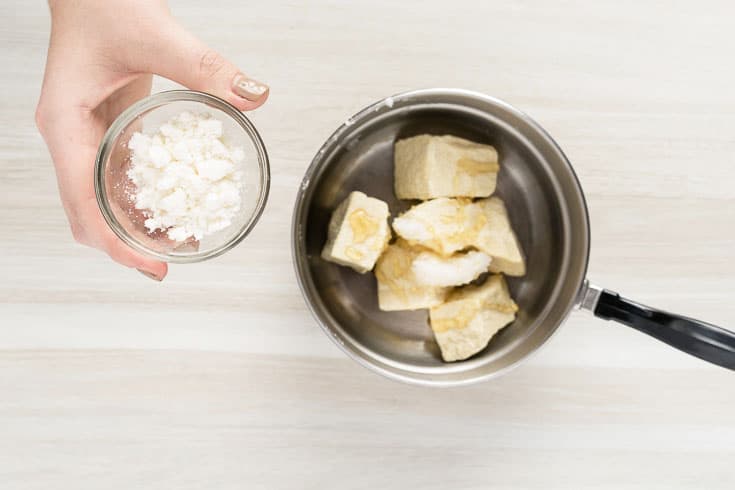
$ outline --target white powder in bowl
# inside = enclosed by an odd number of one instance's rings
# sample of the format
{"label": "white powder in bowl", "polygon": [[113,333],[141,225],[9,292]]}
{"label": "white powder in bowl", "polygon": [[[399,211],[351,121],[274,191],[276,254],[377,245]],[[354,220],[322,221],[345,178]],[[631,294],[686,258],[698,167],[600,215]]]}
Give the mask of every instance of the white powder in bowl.
{"label": "white powder in bowl", "polygon": [[211,115],[183,112],[164,123],[154,134],[134,133],[127,144],[131,152],[131,166],[127,173],[136,188],[133,198],[135,208],[142,211],[146,218],[145,227],[150,233],[159,230],[165,231],[170,240],[181,241],[193,237],[197,240],[228,227],[240,209],[243,172],[237,168],[244,159],[243,148],[228,145],[223,136],[223,124]]}

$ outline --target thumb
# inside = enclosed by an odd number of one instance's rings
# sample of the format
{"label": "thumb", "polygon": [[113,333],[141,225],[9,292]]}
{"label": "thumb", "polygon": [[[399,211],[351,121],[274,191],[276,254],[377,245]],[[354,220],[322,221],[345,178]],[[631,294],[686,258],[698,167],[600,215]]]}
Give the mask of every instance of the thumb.
{"label": "thumb", "polygon": [[175,22],[171,22],[167,29],[160,30],[159,45],[148,59],[149,66],[146,67],[148,72],[158,74],[192,89],[213,94],[227,101],[241,110],[252,110],[262,105],[268,97],[269,87],[242,72],[233,64],[207,46]]}

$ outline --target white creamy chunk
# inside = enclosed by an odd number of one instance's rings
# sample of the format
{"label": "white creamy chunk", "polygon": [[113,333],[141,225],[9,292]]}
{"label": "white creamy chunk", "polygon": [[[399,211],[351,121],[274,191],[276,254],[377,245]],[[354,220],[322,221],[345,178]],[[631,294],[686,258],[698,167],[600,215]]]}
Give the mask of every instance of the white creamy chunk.
{"label": "white creamy chunk", "polygon": [[465,254],[456,254],[450,257],[443,257],[433,252],[423,251],[413,260],[411,268],[418,284],[433,286],[457,286],[470,283],[488,270],[492,259],[489,255],[478,251],[471,251]]}

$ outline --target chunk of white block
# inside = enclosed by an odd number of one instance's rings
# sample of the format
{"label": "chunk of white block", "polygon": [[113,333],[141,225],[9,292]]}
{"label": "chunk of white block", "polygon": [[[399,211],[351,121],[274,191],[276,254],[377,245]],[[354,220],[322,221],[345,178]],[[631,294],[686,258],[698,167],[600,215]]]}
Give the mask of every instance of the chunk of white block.
{"label": "chunk of white block", "polygon": [[449,288],[423,285],[419,283],[411,268],[415,259],[420,255],[421,251],[412,247],[404,241],[398,240],[395,244],[389,245],[378,261],[375,270],[378,287],[378,296],[379,308],[385,311],[414,310],[436,306],[442,303],[449,292]]}
{"label": "chunk of white block", "polygon": [[523,276],[526,272],[525,260],[519,242],[511,224],[504,202],[498,196],[487,199],[480,200],[473,204],[482,210],[486,223],[480,230],[477,238],[473,246],[493,257],[493,259],[489,269],[494,272],[501,272],[510,276]]}
{"label": "chunk of white block", "polygon": [[388,206],[384,201],[370,197],[361,192],[354,191],[336,208],[332,215],[329,225],[327,242],[322,251],[322,258],[338,264],[351,267],[360,273],[364,273],[372,269],[391,238],[391,232],[388,224],[389,210]]}
{"label": "chunk of white block", "polygon": [[438,136],[424,134],[397,141],[394,147],[394,184],[396,196],[401,199],[418,199],[425,200],[440,197],[488,197],[493,193],[496,187],[497,174],[499,170],[498,155],[494,147],[449,135]]}
{"label": "chunk of white block", "polygon": [[450,257],[443,257],[435,253],[427,251],[419,254],[412,263],[412,271],[418,283],[425,285],[445,287],[458,286],[470,283],[487,271],[492,259],[485,253],[477,251],[456,254]]}
{"label": "chunk of white block", "polygon": [[444,360],[449,361],[464,360],[485,348],[493,336],[501,329],[513,321],[518,308],[508,292],[507,285],[502,275],[492,275],[482,286],[468,286],[453,292],[446,302],[430,309],[430,323]]}

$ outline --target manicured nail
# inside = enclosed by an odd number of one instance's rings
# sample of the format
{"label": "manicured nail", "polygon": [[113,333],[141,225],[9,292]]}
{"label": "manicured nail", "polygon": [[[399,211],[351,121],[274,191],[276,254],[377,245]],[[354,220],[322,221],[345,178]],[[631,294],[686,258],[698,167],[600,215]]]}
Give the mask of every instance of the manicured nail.
{"label": "manicured nail", "polygon": [[241,97],[253,102],[260,100],[269,90],[268,86],[241,73],[238,73],[233,80],[232,89],[234,93]]}
{"label": "manicured nail", "polygon": [[162,278],[160,278],[154,274],[150,272],[141,269],[137,269],[140,273],[149,278],[155,281],[160,282],[162,281]]}

